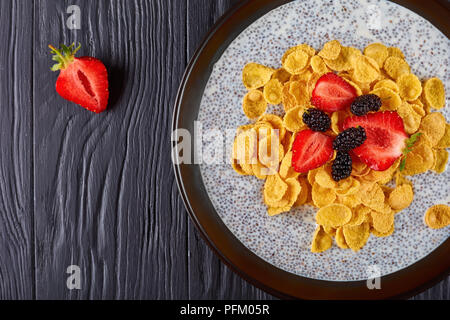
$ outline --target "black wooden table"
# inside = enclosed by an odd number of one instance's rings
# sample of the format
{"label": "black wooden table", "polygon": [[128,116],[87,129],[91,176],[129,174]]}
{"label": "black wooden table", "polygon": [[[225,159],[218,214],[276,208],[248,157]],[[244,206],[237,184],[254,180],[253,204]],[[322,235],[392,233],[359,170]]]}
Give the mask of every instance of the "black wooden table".
{"label": "black wooden table", "polygon": [[[0,299],[269,299],[273,297],[247,283],[222,264],[200,237],[190,221],[179,196],[171,164],[170,149],[171,121],[174,100],[184,69],[203,37],[222,14],[239,0],[2,0],[0,4],[1,41],[0,64]],[[83,46],[80,53],[97,57],[104,61],[110,73],[110,110],[97,116],[60,98],[53,88],[58,74],[50,72],[51,60],[47,44],[80,42]],[[414,298],[419,299],[450,299],[449,278]],[[81,10],[81,30],[67,28],[67,7],[77,4]],[[67,284],[69,265],[80,266],[81,289],[68,290]]]}

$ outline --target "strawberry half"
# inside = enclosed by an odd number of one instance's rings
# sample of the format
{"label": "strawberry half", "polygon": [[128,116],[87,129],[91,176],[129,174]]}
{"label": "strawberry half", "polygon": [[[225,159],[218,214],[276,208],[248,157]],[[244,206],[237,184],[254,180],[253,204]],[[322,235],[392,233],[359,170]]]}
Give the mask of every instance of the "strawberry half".
{"label": "strawberry half", "polygon": [[53,60],[57,62],[51,69],[53,71],[61,70],[56,83],[56,90],[60,96],[67,100],[71,101],[95,113],[99,113],[105,110],[107,106],[109,96],[108,83],[108,76],[106,68],[100,60],[92,57],[84,57],[76,58],[75,54],[80,49],[81,45],[74,49],[74,44],[68,47],[63,44],[61,51],[50,45],[50,48],[54,54]]}
{"label": "strawberry half", "polygon": [[328,112],[332,112],[344,109],[350,106],[353,101],[357,96],[356,89],[343,79],[334,73],[330,72],[330,73],[325,74],[319,78],[312,93],[311,103],[319,109]]}
{"label": "strawberry half", "polygon": [[358,156],[360,160],[368,165],[372,169],[378,171],[383,171],[388,169],[397,159],[401,157],[408,138],[407,134],[405,133],[403,121],[397,112],[386,111],[382,112],[370,113],[364,116],[353,116],[346,119],[343,124],[344,129],[360,126],[364,128],[366,133],[367,139],[361,146],[353,149],[353,153]]}
{"label": "strawberry half", "polygon": [[292,156],[292,166],[295,171],[302,173],[319,167],[331,159],[334,151],[332,147],[332,138],[320,132],[316,132],[308,129],[298,132],[295,138],[292,148],[293,155]]}

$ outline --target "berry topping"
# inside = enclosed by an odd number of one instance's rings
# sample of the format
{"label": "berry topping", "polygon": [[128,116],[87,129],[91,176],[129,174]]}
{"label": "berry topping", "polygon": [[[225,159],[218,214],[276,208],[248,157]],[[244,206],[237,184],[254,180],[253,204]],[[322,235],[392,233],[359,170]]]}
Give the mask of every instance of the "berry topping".
{"label": "berry topping", "polygon": [[319,78],[312,93],[311,103],[317,108],[327,112],[332,112],[344,109],[350,106],[354,99],[357,97],[355,88],[343,79],[334,73],[331,72],[324,75]]}
{"label": "berry topping", "polygon": [[304,112],[303,115],[303,121],[311,130],[316,131],[324,132],[328,130],[331,126],[331,122],[330,118],[326,113],[321,110],[313,108],[310,108]]}
{"label": "berry topping", "polygon": [[381,98],[378,96],[374,94],[365,94],[367,95],[362,95],[358,97],[353,101],[351,105],[350,110],[354,115],[361,116],[365,115],[369,112],[372,111],[376,112],[377,111],[381,108],[382,102]]}
{"label": "berry topping", "polygon": [[340,151],[349,151],[362,145],[366,139],[366,134],[364,128],[360,127],[356,128],[352,127],[345,130],[338,135],[333,142],[333,149]]}
{"label": "berry topping", "polygon": [[336,157],[333,162],[332,167],[332,177],[335,181],[339,181],[346,178],[350,176],[352,171],[352,159],[350,155],[346,152],[344,151],[338,151]]}
{"label": "berry topping", "polygon": [[332,142],[332,138],[320,132],[316,132],[308,129],[298,132],[295,138],[292,148],[293,155],[292,158],[292,166],[296,172],[302,173],[319,167],[331,159],[333,155]]}
{"label": "berry topping", "polygon": [[383,112],[370,113],[364,116],[355,116],[347,118],[342,125],[344,129],[361,126],[365,129],[367,139],[360,147],[353,149],[353,153],[358,156],[360,160],[368,165],[372,169],[378,171],[383,171],[389,168],[396,160],[402,156],[408,137],[405,132],[402,118],[396,112],[387,111]]}

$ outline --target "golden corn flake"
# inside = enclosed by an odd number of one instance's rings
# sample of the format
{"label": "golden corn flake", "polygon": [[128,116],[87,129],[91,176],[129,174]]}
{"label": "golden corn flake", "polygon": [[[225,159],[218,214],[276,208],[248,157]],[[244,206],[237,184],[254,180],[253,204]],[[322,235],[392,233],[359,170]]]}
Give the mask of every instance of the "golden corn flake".
{"label": "golden corn flake", "polygon": [[384,69],[391,78],[395,79],[399,78],[402,74],[409,74],[410,72],[410,68],[408,64],[404,59],[396,57],[390,56],[385,61],[384,65]]}
{"label": "golden corn flake", "polygon": [[331,165],[327,164],[319,168],[315,176],[315,182],[319,184],[321,187],[326,188],[335,188],[337,184],[335,180],[332,178],[331,171]]}
{"label": "golden corn flake", "polygon": [[278,165],[282,160],[284,156],[284,148],[279,142],[278,137],[272,135],[259,140],[258,145],[258,159],[264,166],[269,167],[273,169],[278,169]]}
{"label": "golden corn flake", "polygon": [[298,74],[294,75],[291,76],[290,80],[291,82],[298,81],[302,81],[307,82],[310,78],[313,73],[313,72],[312,68],[308,67],[309,68],[305,68],[304,71]]}
{"label": "golden corn flake", "polygon": [[380,88],[382,87],[387,88],[397,93],[399,93],[399,88],[396,82],[393,81],[389,79],[386,79],[376,82],[373,88],[374,89]]}
{"label": "golden corn flake", "polygon": [[283,181],[279,175],[280,174],[276,174],[268,176],[264,186],[264,194],[265,202],[268,204],[275,203],[281,200],[285,194],[288,188],[288,185]]}
{"label": "golden corn flake", "polygon": [[383,191],[380,186],[376,183],[367,183],[365,184],[361,184],[360,192],[358,194],[362,203],[366,206],[374,210],[382,210],[384,206],[385,196]]}
{"label": "golden corn flake", "polygon": [[398,86],[401,98],[408,100],[414,100],[418,98],[420,96],[422,92],[422,88],[421,83],[417,76],[413,74],[402,74],[397,78],[396,82]]}
{"label": "golden corn flake", "polygon": [[299,173],[294,170],[293,169],[291,165],[292,157],[292,151],[288,151],[285,155],[281,163],[279,171],[280,177],[284,179],[293,178],[299,177]]}
{"label": "golden corn flake", "polygon": [[366,243],[370,235],[370,228],[369,223],[365,222],[361,224],[354,226],[348,226],[350,225],[343,226],[343,232],[346,244],[354,251],[359,251]]}
{"label": "golden corn flake", "polygon": [[446,128],[446,121],[444,116],[441,113],[436,112],[426,115],[422,120],[419,129],[419,131],[425,134],[429,138],[431,142],[431,146],[437,145],[444,135]]}
{"label": "golden corn flake", "polygon": [[370,208],[366,207],[363,205],[358,205],[352,212],[352,216],[351,220],[346,225],[353,226],[359,225],[366,221],[367,218],[370,214],[372,210]]}
{"label": "golden corn flake", "polygon": [[278,132],[278,133],[280,140],[283,140],[285,136],[286,132],[286,130],[283,125],[283,121],[282,118],[274,114],[263,114],[258,120],[258,122],[262,122],[269,123],[272,128],[279,131]]}
{"label": "golden corn flake", "polygon": [[268,215],[272,216],[280,213],[289,211],[293,206],[301,191],[301,186],[299,182],[298,182],[296,178],[290,178],[285,181],[288,186],[288,188],[284,196],[283,195],[282,203],[276,204],[268,208]]}
{"label": "golden corn flake", "polygon": [[335,236],[336,245],[341,248],[344,249],[348,249],[349,247],[346,242],[345,239],[343,232],[343,227],[338,227],[340,228],[337,228]]}
{"label": "golden corn flake", "polygon": [[291,74],[283,68],[278,68],[272,75],[272,80],[275,79],[279,81],[282,85],[283,84],[290,80]]}
{"label": "golden corn flake", "polygon": [[410,135],[416,132],[419,128],[420,124],[421,124],[422,116],[414,111],[413,106],[414,105],[411,105],[405,101],[398,107],[397,111],[399,115],[403,120],[404,125],[406,133],[410,134]]}
{"label": "golden corn flake", "polygon": [[409,184],[398,185],[392,192],[390,192],[388,201],[390,206],[395,210],[402,210],[408,207],[409,207],[412,202],[414,197],[414,193],[411,185]]}
{"label": "golden corn flake", "polygon": [[405,59],[405,57],[403,53],[399,48],[395,47],[388,47],[388,55],[391,57],[395,57],[403,59]]}
{"label": "golden corn flake", "polygon": [[382,105],[380,110],[383,111],[387,110],[390,111],[394,111],[401,105],[402,101],[399,95],[390,89],[389,89],[385,87],[382,87],[375,89],[369,93],[374,94],[380,97],[382,101]]}
{"label": "golden corn flake", "polygon": [[352,213],[351,209],[344,205],[340,204],[331,204],[326,206],[319,209],[316,215],[316,223],[320,225],[327,226],[335,228],[346,225],[350,221],[352,217]]}
{"label": "golden corn flake", "polygon": [[437,78],[433,78],[426,80],[423,89],[424,93],[424,98],[428,106],[434,109],[439,110],[445,106],[445,91],[444,86],[441,80]]}
{"label": "golden corn flake", "polygon": [[438,204],[433,206],[428,209],[425,215],[425,222],[430,228],[435,229],[439,229],[448,226],[450,223],[450,207],[446,205],[442,204]]}
{"label": "golden corn flake", "polygon": [[371,219],[373,228],[377,231],[381,233],[385,233],[389,232],[394,224],[394,214],[393,212],[389,213],[382,213],[374,211],[371,211]]}
{"label": "golden corn flake", "polygon": [[355,194],[359,191],[360,187],[360,182],[352,177],[347,178],[339,181],[337,185],[334,190],[337,195],[344,196],[354,195]]}
{"label": "golden corn flake", "polygon": [[432,168],[435,162],[432,148],[428,144],[424,144],[418,143],[413,149],[406,157],[406,161],[405,168],[402,174],[409,175],[413,175],[423,173]]}
{"label": "golden corn flake", "polygon": [[296,46],[295,46],[288,49],[283,55],[281,60],[282,64],[284,64],[288,56],[295,51],[300,50],[304,51],[306,53],[311,57],[315,55],[315,49],[310,46],[307,44],[301,44]]}
{"label": "golden corn flake", "polygon": [[393,234],[395,228],[394,223],[391,225],[391,229],[388,232],[384,233],[378,231],[374,228],[371,228],[370,232],[375,236],[378,237],[385,237],[389,236]]}
{"label": "golden corn flake", "polygon": [[432,170],[439,174],[444,172],[447,164],[449,155],[447,151],[444,149],[437,149],[433,150],[435,158],[435,162],[433,166]]}
{"label": "golden corn flake", "polygon": [[345,81],[349,83],[349,84],[355,88],[357,96],[363,95],[363,92],[359,85],[352,81],[344,78]]}
{"label": "golden corn flake", "polygon": [[343,196],[337,195],[337,202],[346,206],[350,208],[354,208],[361,204],[360,199],[355,195],[351,195]]}
{"label": "golden corn flake", "polygon": [[305,68],[309,65],[309,61],[310,57],[306,52],[300,49],[296,49],[286,57],[285,61],[283,63],[283,68],[290,73],[294,75],[299,74],[304,71]]}
{"label": "golden corn flake", "polygon": [[257,143],[258,138],[255,130],[247,130],[237,135],[234,142],[233,149],[233,158],[238,160],[240,165],[245,164],[250,164],[256,162],[257,152]]}
{"label": "golden corn flake", "polygon": [[443,136],[440,140],[435,147],[438,148],[449,148],[450,146],[450,124],[448,123],[447,123],[445,128],[445,132]]}
{"label": "golden corn flake", "polygon": [[238,163],[237,159],[232,159],[232,167],[238,174],[243,175],[251,175],[252,173],[252,171],[248,171],[248,172],[242,168],[242,166]]}
{"label": "golden corn flake", "polygon": [[340,133],[341,131],[342,125],[345,119],[350,115],[349,112],[342,110],[340,111],[336,111],[332,113],[331,118],[331,128],[332,130],[336,135]]}
{"label": "golden corn flake", "polygon": [[341,47],[341,49],[338,57],[337,58],[332,60],[325,58],[324,59],[325,64],[331,69],[337,71],[347,71],[352,69],[356,58],[357,57],[361,55],[361,53],[358,49],[349,47]]}
{"label": "golden corn flake", "polygon": [[282,101],[283,107],[286,112],[290,109],[291,109],[298,105],[297,104],[296,98],[290,93],[290,91],[291,81],[287,82],[283,85],[282,94]]}
{"label": "golden corn flake", "polygon": [[342,47],[338,40],[333,40],[324,44],[323,48],[322,49],[318,54],[318,56],[322,57],[322,58],[330,60],[334,60],[338,58]]}
{"label": "golden corn flake", "polygon": [[310,96],[308,91],[308,87],[306,81],[294,81],[290,83],[289,93],[295,98],[295,102],[297,106],[304,106],[309,105],[310,101]]}
{"label": "golden corn flake", "polygon": [[267,178],[268,175],[271,175],[276,174],[277,170],[276,171],[277,167],[267,167],[262,164],[258,161],[257,163],[253,164],[251,164],[252,172],[253,170],[253,175],[259,179],[263,180]]}
{"label": "golden corn flake", "polygon": [[336,233],[336,229],[332,227],[328,226],[322,226],[324,231],[329,235],[333,237],[334,237]]}
{"label": "golden corn flake", "polygon": [[356,81],[364,83],[370,83],[377,79],[379,75],[379,68],[377,62],[373,59],[366,56],[362,55],[355,58],[355,62],[354,66],[353,77]]}
{"label": "golden corn flake", "polygon": [[243,83],[246,88],[250,90],[255,89],[262,87],[269,82],[270,79],[275,70],[266,66],[260,64],[254,63],[248,63],[243,69],[242,80],[243,78]]}
{"label": "golden corn flake", "polygon": [[308,182],[305,178],[301,177],[299,177],[298,180],[301,186],[301,190],[295,203],[294,204],[295,206],[299,206],[305,204],[307,201],[310,194],[310,187]]}
{"label": "golden corn flake", "polygon": [[250,119],[255,119],[259,117],[266,111],[267,107],[267,102],[264,100],[262,92],[258,90],[251,90],[244,96],[243,105],[243,110],[245,115]]}
{"label": "golden corn flake", "polygon": [[323,74],[327,73],[330,71],[320,56],[313,56],[311,59],[310,63],[313,71],[316,73]]}
{"label": "golden corn flake", "polygon": [[269,103],[275,105],[280,104],[282,100],[282,92],[283,86],[279,80],[275,79],[271,79],[264,87],[263,91],[264,99]]}
{"label": "golden corn flake", "polygon": [[414,112],[418,114],[420,117],[424,117],[427,114],[422,105],[420,105],[413,102],[417,101],[418,100],[414,100],[416,101],[411,102],[411,106],[412,106]]}
{"label": "golden corn flake", "polygon": [[367,46],[364,50],[364,55],[365,55],[371,58],[376,61],[379,67],[382,67],[384,64],[384,62],[389,55],[389,53],[388,48],[384,45],[380,43],[372,43]]}
{"label": "golden corn flake", "polygon": [[325,232],[321,226],[318,226],[315,231],[314,233],[312,242],[311,247],[311,252],[315,253],[319,253],[328,250],[332,245],[332,237]]}
{"label": "golden corn flake", "polygon": [[283,126],[288,130],[292,132],[296,132],[304,129],[306,126],[303,122],[302,116],[304,109],[302,106],[298,106],[287,111],[284,117],[283,122]]}
{"label": "golden corn flake", "polygon": [[334,202],[336,198],[336,194],[335,193],[332,189],[326,188],[321,187],[318,183],[314,183],[312,187],[312,200],[315,206],[321,208],[333,203]]}

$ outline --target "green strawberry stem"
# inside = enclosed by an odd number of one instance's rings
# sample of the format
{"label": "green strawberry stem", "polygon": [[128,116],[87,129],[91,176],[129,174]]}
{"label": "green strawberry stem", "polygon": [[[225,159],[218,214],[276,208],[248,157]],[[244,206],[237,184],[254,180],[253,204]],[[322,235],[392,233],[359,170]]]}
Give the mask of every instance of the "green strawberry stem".
{"label": "green strawberry stem", "polygon": [[81,47],[81,43],[76,49],[75,47],[75,43],[73,43],[68,47],[62,44],[61,49],[57,49],[51,45],[49,45],[49,47],[54,54],[52,58],[52,59],[58,63],[51,67],[51,71],[56,71],[65,69],[69,64],[73,62],[75,55]]}

